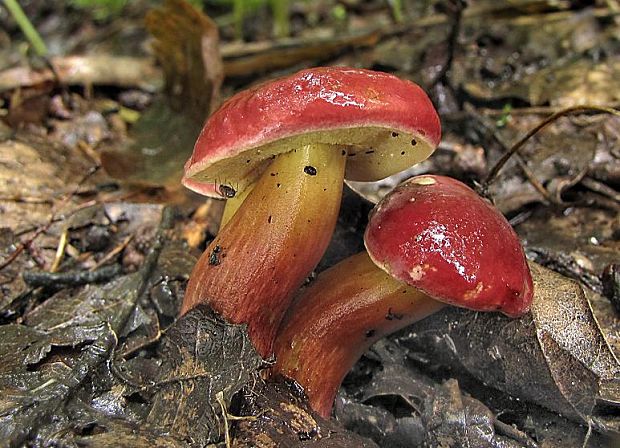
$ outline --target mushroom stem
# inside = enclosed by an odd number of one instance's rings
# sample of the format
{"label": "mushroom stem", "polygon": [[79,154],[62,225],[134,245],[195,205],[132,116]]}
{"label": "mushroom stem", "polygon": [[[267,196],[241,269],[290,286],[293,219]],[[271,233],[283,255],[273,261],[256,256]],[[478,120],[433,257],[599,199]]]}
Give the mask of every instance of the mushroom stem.
{"label": "mushroom stem", "polygon": [[280,374],[295,380],[303,387],[313,409],[325,418],[329,417],[336,392],[344,377],[365,351],[377,340],[422,319],[446,306],[416,289],[396,280],[375,265],[365,251],[346,259],[320,274],[313,284],[305,290],[290,309],[278,333],[274,348],[276,363],[271,370],[274,375]]}
{"label": "mushroom stem", "polygon": [[251,183],[242,190],[236,192],[235,196],[226,200],[226,202],[222,216],[220,222],[220,230],[227,224],[237,211],[250,193],[253,189],[256,183]]}
{"label": "mushroom stem", "polygon": [[247,198],[203,254],[191,274],[181,311],[182,315],[200,303],[207,304],[226,319],[234,323],[247,323],[250,337],[261,356],[270,357],[276,331],[294,293],[320,260],[331,238],[336,222],[341,199],[345,160],[345,153],[331,145],[313,144],[279,155],[261,176]]}

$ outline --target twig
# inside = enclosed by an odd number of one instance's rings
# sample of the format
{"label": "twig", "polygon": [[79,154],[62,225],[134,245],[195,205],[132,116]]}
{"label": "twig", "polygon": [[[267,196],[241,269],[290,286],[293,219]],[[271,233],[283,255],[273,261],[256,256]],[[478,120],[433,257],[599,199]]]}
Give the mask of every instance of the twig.
{"label": "twig", "polygon": [[517,154],[515,155],[515,159],[519,167],[530,183],[543,197],[547,201],[552,204],[557,204],[557,202],[551,193],[545,188],[543,184],[538,181],[538,180],[521,157]]}
{"label": "twig", "polygon": [[510,437],[521,444],[525,447],[532,448],[538,448],[539,445],[530,437],[525,433],[519,430],[511,425],[505,423],[496,418],[493,423],[498,433]]}
{"label": "twig", "polygon": [[[519,115],[549,115],[560,111],[564,109],[563,107],[553,106],[533,106],[529,107],[512,107],[509,112],[510,116]],[[506,114],[506,111],[501,109],[483,108],[478,108],[484,115],[495,116],[501,116]],[[620,107],[620,102],[611,102],[606,106],[615,109]]]}
{"label": "twig", "polygon": [[95,270],[106,263],[126,248],[129,243],[133,238],[133,235],[129,235],[118,245],[114,248],[100,260],[96,265],[91,268],[91,272]]}
{"label": "twig", "polygon": [[[136,190],[117,196],[112,196],[105,199],[94,199],[81,203],[74,208],[67,212],[61,217],[54,216],[52,220],[52,224],[62,221],[82,210],[97,205],[101,205],[116,202],[121,202],[126,201],[138,195],[143,190]],[[39,227],[31,226],[19,230],[15,232],[15,236],[20,236],[37,231]],[[73,192],[73,196],[79,194],[79,189]],[[100,165],[96,167],[92,169],[99,169]]]}
{"label": "twig", "polygon": [[50,272],[53,273],[57,271],[64,254],[67,245],[68,233],[68,228],[65,228],[62,233],[60,237],[55,256],[53,263],[50,269]]}
{"label": "twig", "polygon": [[35,197],[25,196],[13,195],[15,196],[0,196],[0,201],[20,203],[33,204],[53,204],[52,200],[48,198],[39,198]]}
{"label": "twig", "polygon": [[515,216],[510,219],[509,220],[510,226],[515,227],[521,224],[526,221],[530,218],[532,214],[532,210],[526,210],[519,213]]}
{"label": "twig", "polygon": [[620,116],[620,111],[608,107],[589,105],[580,105],[567,108],[559,111],[551,115],[542,121],[511,147],[496,163],[491,170],[482,184],[482,189],[484,192],[495,179],[498,173],[509,159],[532,137],[558,119],[564,116],[577,114],[585,112],[595,112],[613,114],[611,115]]}
{"label": "twig", "polygon": [[121,271],[121,267],[118,263],[114,265],[103,267],[94,271],[77,271],[60,273],[43,271],[27,271],[23,273],[23,278],[25,283],[33,287],[62,285],[77,286],[87,284],[104,282],[118,275]]}
{"label": "twig", "polygon": [[22,253],[25,248],[30,246],[38,236],[48,230],[51,225],[53,221],[51,220],[43,226],[39,227],[35,232],[33,236],[26,241],[18,245],[18,246],[4,261],[0,263],[0,271],[9,265]]}
{"label": "twig", "polygon": [[592,435],[593,426],[592,423],[592,419],[590,416],[587,420],[588,425],[586,435],[585,433],[584,440],[582,446],[582,448],[587,448],[588,443]]}
{"label": "twig", "polygon": [[608,197],[613,200],[620,203],[620,193],[605,184],[585,175],[581,180],[581,184],[585,187],[595,192]]}
{"label": "twig", "polygon": [[258,415],[254,416],[239,416],[233,415],[228,412],[222,391],[218,391],[215,396],[216,400],[220,406],[224,420],[225,443],[227,448],[231,447],[230,431],[229,420],[236,421],[243,421],[247,420],[252,421],[257,420],[260,415],[264,413],[262,410]]}
{"label": "twig", "polygon": [[[470,105],[466,103],[464,108],[467,113],[475,118],[478,122],[490,136],[505,154],[509,149],[502,136],[497,133],[495,127],[492,126],[485,117],[478,113],[478,111]],[[552,195],[538,180],[528,167],[521,157],[517,154],[515,158],[517,164],[529,182],[541,195],[544,199],[550,203],[556,203]],[[477,190],[480,195],[492,200],[489,196],[487,190],[488,185],[484,185],[484,183],[477,186]]]}

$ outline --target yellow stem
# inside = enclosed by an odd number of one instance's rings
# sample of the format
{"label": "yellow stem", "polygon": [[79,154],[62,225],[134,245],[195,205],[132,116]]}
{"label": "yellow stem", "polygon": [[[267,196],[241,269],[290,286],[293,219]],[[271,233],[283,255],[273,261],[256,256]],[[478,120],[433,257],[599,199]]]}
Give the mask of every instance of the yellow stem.
{"label": "yellow stem", "polygon": [[317,144],[304,147],[278,156],[261,176],[243,203],[203,254],[190,277],[182,309],[182,314],[202,302],[207,304],[229,321],[236,323],[247,323],[250,336],[260,354],[269,357],[276,331],[293,295],[320,260],[332,236],[340,205],[345,162],[345,152],[330,145]]}

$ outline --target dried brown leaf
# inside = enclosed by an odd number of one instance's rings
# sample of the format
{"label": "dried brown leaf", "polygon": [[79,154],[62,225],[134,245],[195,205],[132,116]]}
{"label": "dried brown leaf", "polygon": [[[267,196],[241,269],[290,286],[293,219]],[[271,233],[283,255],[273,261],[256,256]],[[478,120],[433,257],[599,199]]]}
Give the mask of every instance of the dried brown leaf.
{"label": "dried brown leaf", "polygon": [[560,63],[540,71],[531,77],[523,80],[529,87],[528,98],[531,105],[549,104],[561,107],[568,107],[586,103],[597,105],[603,105],[616,104],[620,99],[620,59],[615,58],[601,63],[584,59],[571,60],[567,63]]}
{"label": "dried brown leaf", "polygon": [[153,45],[156,56],[164,71],[166,85],[165,92],[169,98],[173,109],[180,111],[202,122],[214,105],[223,79],[223,67],[219,49],[219,35],[217,26],[214,21],[183,0],[167,0],[162,7],[150,11],[146,17],[146,25],[149,31],[156,39]]}
{"label": "dried brown leaf", "polygon": [[259,382],[243,396],[242,413],[248,417],[242,417],[238,422],[232,446],[239,448],[259,447],[270,448],[282,447],[297,448],[307,447],[312,448],[373,448],[377,446],[374,442],[344,429],[333,419],[326,420],[317,415],[309,407],[305,399],[301,398],[292,388],[283,383],[272,383],[266,384]]}
{"label": "dried brown leaf", "polygon": [[620,422],[609,409],[599,408],[600,402],[611,403],[619,402],[620,365],[603,336],[582,289],[579,284],[532,262],[531,267],[535,285],[535,295],[531,313],[519,319],[511,319],[492,313],[476,313],[453,308],[425,320],[410,333],[402,338],[402,342],[417,348],[428,347],[445,363],[457,369],[463,369],[484,383],[527,401],[533,402],[566,416],[604,429],[618,431]]}
{"label": "dried brown leaf", "polygon": [[248,337],[245,325],[228,325],[205,307],[200,306],[190,311],[174,324],[162,340],[161,355],[164,361],[156,380],[157,392],[153,399],[153,404],[146,420],[149,424],[165,430],[169,434],[179,438],[192,440],[201,446],[222,440],[225,434],[225,415],[216,398],[220,396],[227,407],[233,395],[254,377],[258,368],[263,362],[256,352]]}
{"label": "dried brown leaf", "polygon": [[163,6],[149,12],[146,18],[146,26],[155,38],[153,45],[156,56],[163,69],[165,78],[165,98],[159,98],[148,110],[143,113],[131,131],[132,143],[118,147],[110,147],[103,151],[102,163],[107,172],[116,178],[135,184],[155,186],[166,186],[172,189],[179,188],[183,164],[190,154],[203,122],[216,103],[218,94],[223,78],[223,67],[219,49],[219,38],[217,25],[208,17],[183,0],[167,0]]}

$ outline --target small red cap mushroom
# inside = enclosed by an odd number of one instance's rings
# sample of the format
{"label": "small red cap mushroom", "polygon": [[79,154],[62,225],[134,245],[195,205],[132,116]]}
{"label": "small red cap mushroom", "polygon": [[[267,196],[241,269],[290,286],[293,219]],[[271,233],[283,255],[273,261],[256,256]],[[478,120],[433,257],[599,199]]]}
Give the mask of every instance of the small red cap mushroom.
{"label": "small red cap mushroom", "polygon": [[446,177],[425,175],[412,178],[389,193],[373,210],[365,234],[367,252],[354,255],[323,272],[300,296],[289,310],[277,334],[275,344],[276,363],[271,371],[276,375],[283,375],[293,379],[303,386],[313,408],[325,417],[329,415],[336,392],[344,376],[368,347],[380,338],[428,316],[448,303],[480,311],[498,310],[509,316],[516,317],[528,312],[533,296],[532,278],[517,236],[501,213],[464,184]]}
{"label": "small red cap mushroom", "polygon": [[464,184],[448,177],[426,175],[412,178],[395,189],[373,210],[365,234],[365,246],[374,263],[397,279],[421,290],[433,298],[455,305],[481,311],[498,310],[511,317],[520,316],[530,308],[533,291],[532,281],[519,239],[505,217],[489,203]]}
{"label": "small red cap mushroom", "polygon": [[263,162],[274,156],[306,145],[319,143],[333,145],[335,150],[346,149],[349,154],[345,177],[350,180],[371,181],[383,178],[410,167],[427,158],[439,143],[441,132],[439,118],[426,93],[416,84],[387,73],[343,67],[319,67],[305,70],[241,92],[231,98],[209,117],[195,145],[194,152],[185,165],[184,185],[202,194],[215,197],[220,196],[218,183],[227,182],[242,190],[264,170]]}

